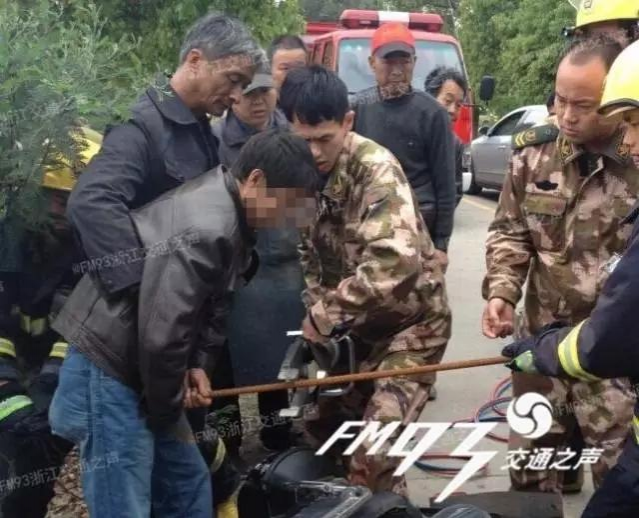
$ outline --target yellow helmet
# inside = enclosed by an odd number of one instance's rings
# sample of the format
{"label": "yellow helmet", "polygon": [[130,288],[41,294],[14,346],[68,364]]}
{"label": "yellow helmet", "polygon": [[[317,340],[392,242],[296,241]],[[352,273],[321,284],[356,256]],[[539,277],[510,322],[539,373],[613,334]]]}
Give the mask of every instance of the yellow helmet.
{"label": "yellow helmet", "polygon": [[639,42],[635,42],[626,48],[617,58],[613,64],[607,76],[601,103],[600,112],[610,115],[614,115],[627,110],[639,108],[639,68],[637,65],[639,62]]}
{"label": "yellow helmet", "polygon": [[582,0],[577,13],[576,28],[581,28],[591,24],[609,21],[622,20],[639,20],[639,0]]}
{"label": "yellow helmet", "polygon": [[81,129],[86,139],[97,144],[101,145],[103,141],[103,135],[96,131],[88,127],[84,126]]}
{"label": "yellow helmet", "polygon": [[77,176],[86,166],[95,154],[99,151],[102,140],[102,136],[96,131],[86,127],[82,127],[75,139],[83,141],[84,145],[79,157],[79,161],[74,164],[70,164],[69,160],[65,157],[61,157],[58,165],[45,168],[42,182],[42,186],[46,188],[66,191],[70,192],[76,184]]}

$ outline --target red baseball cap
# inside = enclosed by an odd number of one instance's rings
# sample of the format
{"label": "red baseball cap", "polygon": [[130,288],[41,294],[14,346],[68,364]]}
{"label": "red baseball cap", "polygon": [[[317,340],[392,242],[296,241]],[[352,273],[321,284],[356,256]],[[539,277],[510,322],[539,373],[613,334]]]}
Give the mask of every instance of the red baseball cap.
{"label": "red baseball cap", "polygon": [[372,39],[371,53],[380,57],[384,57],[393,52],[404,52],[414,56],[415,52],[415,39],[408,27],[401,23],[384,23],[374,33]]}

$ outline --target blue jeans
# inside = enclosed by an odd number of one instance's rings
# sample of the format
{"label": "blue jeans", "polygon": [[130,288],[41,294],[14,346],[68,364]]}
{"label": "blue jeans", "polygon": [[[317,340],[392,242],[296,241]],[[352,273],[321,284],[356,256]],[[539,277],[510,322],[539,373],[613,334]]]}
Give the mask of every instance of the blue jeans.
{"label": "blue jeans", "polygon": [[140,396],[133,390],[107,374],[72,347],[69,351],[61,369],[59,383],[49,410],[49,420],[53,433],[79,445],[82,470],[82,482],[84,497],[92,518],[149,518],[152,508],[154,518],[212,518],[214,514],[209,470],[196,444],[185,415],[171,432],[154,433],[148,429],[139,408]]}

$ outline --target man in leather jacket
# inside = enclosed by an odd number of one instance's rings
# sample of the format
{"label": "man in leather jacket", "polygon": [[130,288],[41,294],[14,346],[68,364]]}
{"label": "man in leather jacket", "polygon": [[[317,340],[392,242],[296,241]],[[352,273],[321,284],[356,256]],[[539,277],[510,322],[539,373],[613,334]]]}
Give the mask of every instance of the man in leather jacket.
{"label": "man in leather jacket", "polygon": [[[287,131],[271,130],[258,134],[247,143],[230,173],[222,168],[214,169],[171,191],[131,215],[131,222],[143,248],[129,251],[124,260],[141,262],[142,277],[138,294],[108,295],[92,273],[85,274],[56,320],[53,327],[72,344],[61,370],[59,384],[51,405],[50,418],[52,432],[79,445],[82,462],[98,467],[82,474],[84,494],[92,517],[122,517],[148,515],[152,504],[157,516],[211,517],[212,507],[208,469],[198,450],[184,410],[193,407],[208,407],[211,403],[209,380],[203,368],[224,340],[224,319],[230,297],[239,277],[249,269],[255,228],[295,224],[304,225],[313,212],[317,177],[312,155],[305,141]],[[117,256],[103,259],[102,267],[117,267]],[[120,461],[108,464],[103,461],[115,454]]]}

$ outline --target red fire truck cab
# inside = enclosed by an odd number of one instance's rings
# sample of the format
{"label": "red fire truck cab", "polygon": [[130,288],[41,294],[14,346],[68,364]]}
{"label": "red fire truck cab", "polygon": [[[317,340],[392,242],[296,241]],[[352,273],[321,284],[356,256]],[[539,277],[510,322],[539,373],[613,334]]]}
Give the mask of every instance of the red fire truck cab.
{"label": "red fire truck cab", "polygon": [[307,47],[310,56],[312,56],[315,40],[320,36],[337,30],[339,26],[337,22],[308,22],[306,25],[306,34],[303,35],[302,38]]}
{"label": "red fire truck cab", "polygon": [[[375,80],[368,61],[372,36],[375,29],[383,23],[392,22],[406,23],[412,31],[416,41],[416,52],[417,58],[413,81],[413,88],[423,91],[425,78],[435,68],[441,65],[457,69],[465,78],[467,75],[460,44],[455,38],[441,32],[444,24],[442,17],[438,14],[397,12],[364,10],[345,10],[340,17],[339,24],[332,24],[324,22],[308,22],[305,39],[309,48],[311,62],[322,65],[337,72],[352,94],[375,85]],[[464,143],[469,144],[475,134],[473,95],[470,91],[454,130]]]}

